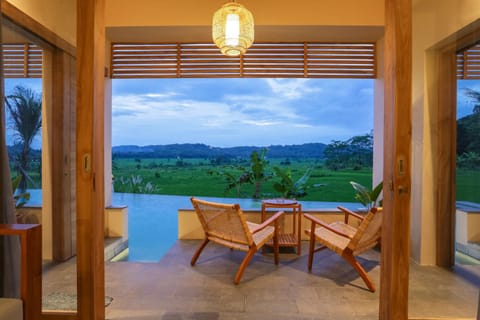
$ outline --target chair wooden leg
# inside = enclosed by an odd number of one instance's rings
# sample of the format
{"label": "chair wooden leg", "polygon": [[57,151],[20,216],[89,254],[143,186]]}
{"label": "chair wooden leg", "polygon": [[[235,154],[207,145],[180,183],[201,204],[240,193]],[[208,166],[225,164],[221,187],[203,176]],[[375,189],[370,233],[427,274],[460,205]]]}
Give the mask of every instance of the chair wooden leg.
{"label": "chair wooden leg", "polygon": [[315,224],[312,223],[312,226],[310,232],[309,248],[308,265],[308,270],[311,271],[312,269],[313,259],[315,244]]}
{"label": "chair wooden leg", "polygon": [[234,279],[234,283],[237,284],[239,283],[244,271],[248,264],[251,259],[257,250],[255,247],[253,247],[248,251],[237,272]]}
{"label": "chair wooden leg", "polygon": [[[279,248],[278,233],[278,229],[275,225],[275,228],[273,240],[274,258],[275,265],[278,265],[279,261]],[[277,221],[274,223],[277,224]]]}
{"label": "chair wooden leg", "polygon": [[314,237],[311,237],[309,242],[310,242],[309,248],[308,265],[308,270],[311,271],[312,269],[313,260],[314,250],[315,241]]}
{"label": "chair wooden leg", "polygon": [[208,238],[205,238],[198,248],[197,249],[191,260],[191,266],[194,266],[197,260],[205,246],[208,244],[209,240]]}
{"label": "chair wooden leg", "polygon": [[352,265],[357,272],[363,280],[371,292],[375,292],[375,287],[372,281],[365,270],[355,258],[353,255],[344,255],[343,258],[351,265]]}

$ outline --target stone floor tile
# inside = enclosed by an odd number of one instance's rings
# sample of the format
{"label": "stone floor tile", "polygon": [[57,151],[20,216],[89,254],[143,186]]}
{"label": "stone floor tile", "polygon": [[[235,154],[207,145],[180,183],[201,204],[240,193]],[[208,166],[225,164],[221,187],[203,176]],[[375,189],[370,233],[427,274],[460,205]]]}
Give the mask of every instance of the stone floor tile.
{"label": "stone floor tile", "polygon": [[[312,272],[307,271],[307,243],[302,244],[303,255],[299,256],[293,253],[281,254],[279,266],[274,265],[271,255],[256,254],[246,269],[240,284],[234,285],[233,279],[245,253],[229,250],[211,243],[207,246],[194,267],[190,267],[190,260],[200,241],[177,241],[168,253],[158,263],[107,262],[105,268],[106,294],[114,299],[106,309],[106,318],[112,320],[193,320],[325,320],[369,320],[378,318],[381,264],[379,251],[371,250],[361,256],[359,260],[377,286],[375,294],[370,292],[356,272],[341,257],[326,250],[316,254]],[[450,270],[429,266],[419,266],[412,262],[410,270],[409,311],[411,317],[437,318],[446,317],[475,318],[478,306],[478,292],[480,285],[480,266],[469,266],[466,270],[456,267]],[[45,268],[43,293],[70,290],[75,293],[76,283],[75,259],[65,263]]]}

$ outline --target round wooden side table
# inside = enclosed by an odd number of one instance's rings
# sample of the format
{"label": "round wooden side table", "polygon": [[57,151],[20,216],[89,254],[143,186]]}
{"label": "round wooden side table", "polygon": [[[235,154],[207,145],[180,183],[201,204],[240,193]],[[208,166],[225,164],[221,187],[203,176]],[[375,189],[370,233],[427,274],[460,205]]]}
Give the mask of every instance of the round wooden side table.
{"label": "round wooden side table", "polygon": [[262,201],[262,214],[261,216],[262,222],[266,220],[267,216],[267,209],[271,208],[280,209],[284,209],[285,214],[291,213],[292,217],[292,226],[291,230],[282,230],[279,235],[279,247],[296,247],[296,251],[297,255],[301,255],[301,225],[302,213],[301,204],[297,200],[289,199],[267,199]]}

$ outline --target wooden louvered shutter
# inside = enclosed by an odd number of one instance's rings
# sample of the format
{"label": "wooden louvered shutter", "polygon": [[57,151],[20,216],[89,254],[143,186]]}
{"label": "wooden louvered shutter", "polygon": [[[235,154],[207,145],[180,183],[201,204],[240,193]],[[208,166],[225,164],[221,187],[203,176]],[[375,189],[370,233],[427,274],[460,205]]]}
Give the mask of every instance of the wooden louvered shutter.
{"label": "wooden louvered shutter", "polygon": [[179,43],[175,44],[161,43],[113,43],[111,53],[111,78],[208,78],[242,77],[259,78],[263,77],[274,78],[285,78],[289,77],[304,78],[376,78],[376,49],[374,43],[256,43],[251,46],[245,55],[238,57],[229,57],[222,55],[215,45],[208,43]]}
{"label": "wooden louvered shutter", "polygon": [[470,80],[480,79],[480,43],[474,46],[462,51],[457,54],[457,79],[461,79]]}
{"label": "wooden louvered shutter", "polygon": [[23,44],[10,44],[6,43],[2,45],[3,52],[4,76],[6,78],[42,78],[42,49],[35,45],[27,43]]}

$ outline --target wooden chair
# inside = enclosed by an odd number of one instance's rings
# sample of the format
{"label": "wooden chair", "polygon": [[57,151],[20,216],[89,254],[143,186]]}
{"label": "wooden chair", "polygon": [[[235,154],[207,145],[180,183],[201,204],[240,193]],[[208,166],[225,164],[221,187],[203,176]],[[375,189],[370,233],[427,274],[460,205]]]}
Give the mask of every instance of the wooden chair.
{"label": "wooden chair", "polygon": [[20,240],[21,259],[20,264],[20,293],[23,304],[23,319],[28,320],[36,320],[41,318],[42,288],[42,226],[38,224],[0,224],[0,235],[15,236],[19,236]]}
{"label": "wooden chair", "polygon": [[279,226],[278,219],[285,213],[282,211],[278,212],[262,223],[258,224],[246,221],[242,211],[238,204],[226,204],[204,201],[192,197],[191,201],[200,221],[205,233],[205,238],[196,251],[191,260],[191,265],[194,266],[204,247],[211,241],[229,248],[248,252],[239,267],[234,279],[235,284],[239,283],[245,269],[254,254],[269,240],[273,240],[274,256],[275,264],[278,264],[278,256],[279,252],[278,239],[278,234]]}
{"label": "wooden chair", "polygon": [[[328,224],[308,214],[304,214],[305,218],[311,221],[311,226],[310,230],[304,230],[310,236],[308,266],[308,270],[311,271],[313,260],[313,254],[318,251],[328,248],[335,252],[345,259],[358,273],[368,287],[370,291],[375,292],[375,286],[365,270],[360,264],[355,257],[356,256],[372,248],[380,243],[382,218],[382,209],[373,207],[365,216],[360,215],[342,207],[338,207],[345,215],[343,222],[339,221]],[[349,216],[359,219],[360,223],[357,227],[349,224]],[[318,241],[322,246],[315,248],[315,241]]]}

